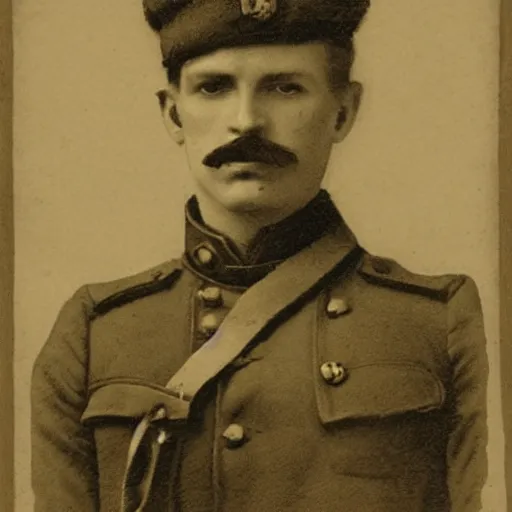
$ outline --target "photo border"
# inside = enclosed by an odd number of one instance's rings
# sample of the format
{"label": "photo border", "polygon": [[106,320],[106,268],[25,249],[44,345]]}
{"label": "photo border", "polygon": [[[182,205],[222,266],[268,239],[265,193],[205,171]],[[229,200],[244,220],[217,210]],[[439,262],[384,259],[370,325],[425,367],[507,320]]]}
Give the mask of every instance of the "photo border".
{"label": "photo border", "polygon": [[14,233],[13,210],[13,51],[12,24],[12,0],[0,0],[0,410],[1,418],[0,441],[0,510],[10,512],[14,510],[14,390],[13,360],[14,338],[14,309],[13,305],[14,283]]}
{"label": "photo border", "polygon": [[[13,177],[12,139],[13,117],[13,87],[12,0],[0,0],[0,7],[0,409],[2,417],[0,436],[0,510],[7,512],[14,511],[14,380],[13,365],[14,331],[13,321],[14,267]],[[499,165],[500,309],[500,348],[502,401],[505,442],[505,481],[508,503],[512,505],[512,441],[509,433],[512,428],[512,407],[511,403],[512,373],[508,373],[512,365],[512,269],[512,0],[501,0],[500,44]]]}

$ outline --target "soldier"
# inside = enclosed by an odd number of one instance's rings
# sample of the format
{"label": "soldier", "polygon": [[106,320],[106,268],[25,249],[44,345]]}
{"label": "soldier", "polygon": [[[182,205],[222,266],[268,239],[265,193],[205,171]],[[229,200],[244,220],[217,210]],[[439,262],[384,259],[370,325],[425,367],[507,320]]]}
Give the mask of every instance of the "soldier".
{"label": "soldier", "polygon": [[269,511],[468,512],[480,510],[480,493],[486,477],[486,407],[487,361],[481,306],[474,280],[464,275],[422,276],[407,271],[395,262],[369,254],[362,248],[321,185],[333,144],[343,140],[352,127],[363,88],[350,78],[354,35],[366,12],[369,0],[144,0],[146,20],[159,35],[169,87],[158,95],[165,124],[173,140],[184,148],[198,190],[186,205],[186,236],[183,256],[130,278],[84,286],[65,304],[34,366],[32,386],[33,478],[36,511],[106,511],[254,512]]}

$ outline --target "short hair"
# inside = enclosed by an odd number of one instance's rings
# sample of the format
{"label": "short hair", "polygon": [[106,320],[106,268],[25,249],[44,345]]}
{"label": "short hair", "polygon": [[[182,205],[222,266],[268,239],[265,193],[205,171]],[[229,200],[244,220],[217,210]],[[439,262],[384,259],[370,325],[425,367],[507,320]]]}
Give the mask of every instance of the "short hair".
{"label": "short hair", "polygon": [[333,91],[338,91],[345,88],[351,80],[351,72],[355,57],[355,49],[352,39],[343,46],[331,43],[326,43],[325,47],[326,47],[328,66],[328,72],[330,84]]}
{"label": "short hair", "polygon": [[[331,42],[324,42],[326,50],[328,67],[328,77],[332,91],[338,91],[344,88],[350,81],[351,71],[355,56],[354,41],[350,40],[342,46]],[[165,64],[167,79],[169,83],[178,87],[180,82],[181,70],[184,62],[166,60]]]}

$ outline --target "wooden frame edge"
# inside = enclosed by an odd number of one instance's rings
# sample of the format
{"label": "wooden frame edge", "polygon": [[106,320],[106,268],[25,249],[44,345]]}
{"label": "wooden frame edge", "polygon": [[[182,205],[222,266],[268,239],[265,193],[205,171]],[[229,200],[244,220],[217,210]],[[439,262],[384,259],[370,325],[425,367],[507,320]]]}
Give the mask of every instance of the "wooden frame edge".
{"label": "wooden frame edge", "polygon": [[0,7],[0,412],[1,416],[0,445],[0,510],[10,512],[14,510],[14,420],[13,363],[14,333],[13,320],[14,258],[13,188],[12,156],[13,94],[13,79],[12,0],[0,0]]}

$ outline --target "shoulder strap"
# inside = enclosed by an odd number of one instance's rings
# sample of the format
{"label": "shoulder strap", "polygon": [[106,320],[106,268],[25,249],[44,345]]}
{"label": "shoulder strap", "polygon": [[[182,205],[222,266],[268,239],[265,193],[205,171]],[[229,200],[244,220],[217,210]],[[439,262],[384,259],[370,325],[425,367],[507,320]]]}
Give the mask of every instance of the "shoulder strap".
{"label": "shoulder strap", "polygon": [[181,273],[182,269],[181,260],[174,259],[132,276],[126,277],[106,283],[101,283],[93,284],[88,286],[89,293],[94,302],[93,312],[93,316],[100,316],[105,314],[114,309],[152,294],[171,288]]}
{"label": "shoulder strap", "polygon": [[[218,329],[215,335],[191,356],[169,381],[167,387],[173,400],[167,402],[165,406],[159,404],[146,414],[135,430],[130,444],[125,475],[123,483],[121,511],[126,512],[142,512],[149,497],[161,445],[169,439],[189,418],[193,402],[199,391],[237,357],[266,329],[278,324],[284,315],[291,312],[311,296],[332,274],[337,273],[359,259],[362,251],[353,236],[344,230],[326,234],[310,246],[282,263],[272,272],[241,295]],[[150,447],[149,457],[141,476],[141,468],[136,464],[142,446]]]}
{"label": "shoulder strap", "polygon": [[165,386],[174,394],[190,404],[204,385],[216,377],[220,372],[243,352],[260,333],[273,324],[278,323],[281,317],[295,307],[312,293],[327,277],[341,266],[346,266],[360,251],[354,240],[340,239],[340,234],[327,234],[310,246],[284,262],[272,272],[242,294],[226,317],[213,337],[191,356]]}
{"label": "shoulder strap", "polygon": [[410,272],[395,261],[391,259],[376,256],[369,254],[365,254],[358,271],[366,281],[375,285],[390,288],[395,290],[419,295],[443,302],[448,302],[465,281],[466,277],[463,275],[449,274],[441,275],[426,275]]}

